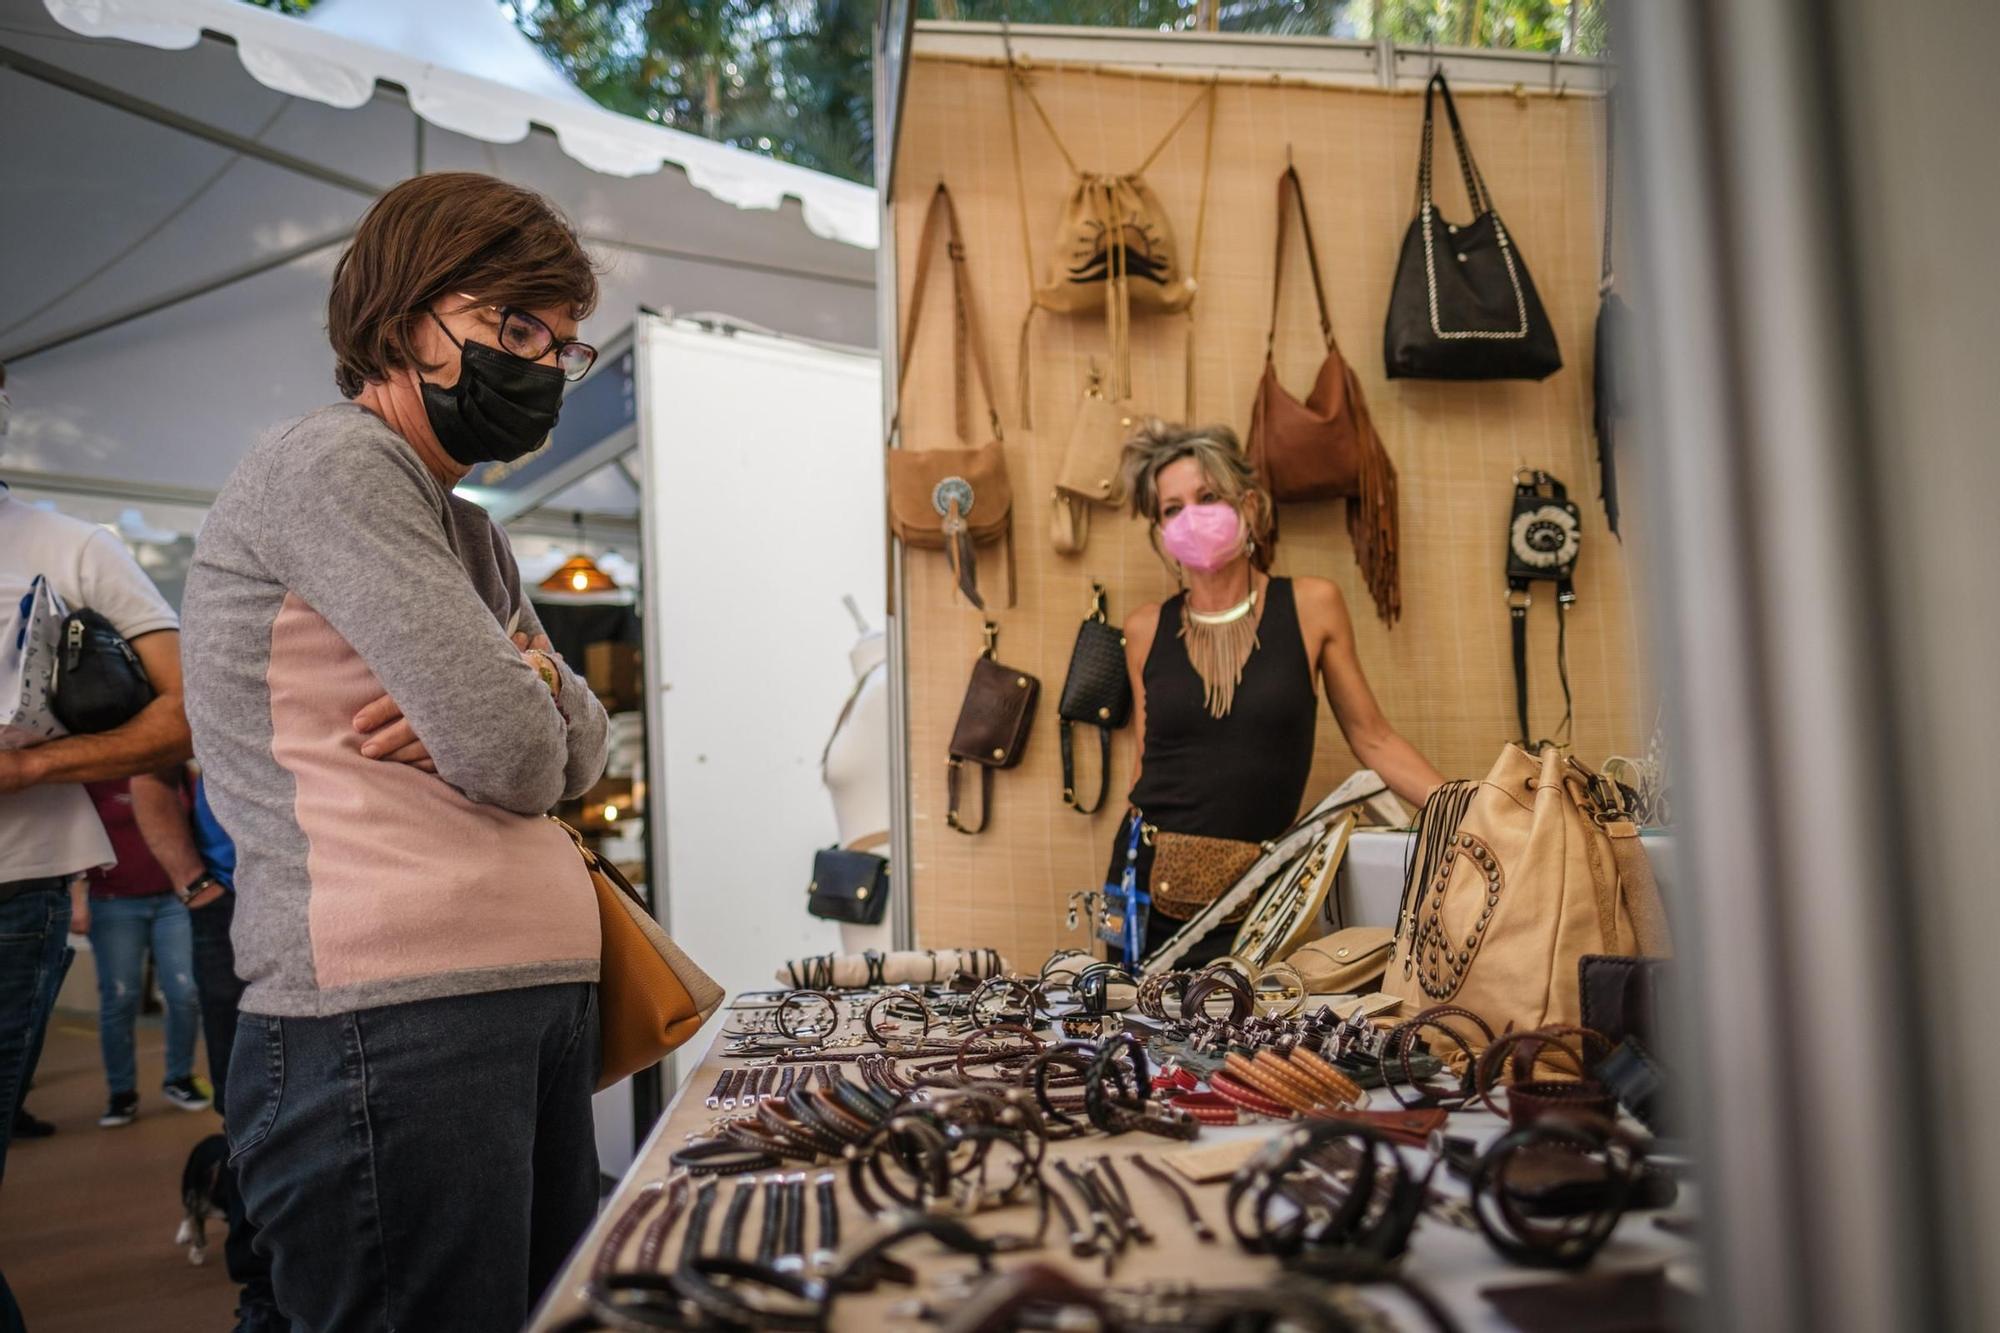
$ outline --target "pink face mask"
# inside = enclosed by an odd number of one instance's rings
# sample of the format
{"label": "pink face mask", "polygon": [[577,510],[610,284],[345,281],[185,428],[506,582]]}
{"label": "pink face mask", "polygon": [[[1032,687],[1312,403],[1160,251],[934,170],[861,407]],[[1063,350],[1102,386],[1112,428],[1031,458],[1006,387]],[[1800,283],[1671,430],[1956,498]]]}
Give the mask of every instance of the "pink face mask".
{"label": "pink face mask", "polygon": [[1242,520],[1234,507],[1224,502],[1210,502],[1185,507],[1166,521],[1161,528],[1162,546],[1173,559],[1187,568],[1208,573],[1223,568],[1241,553],[1244,546]]}

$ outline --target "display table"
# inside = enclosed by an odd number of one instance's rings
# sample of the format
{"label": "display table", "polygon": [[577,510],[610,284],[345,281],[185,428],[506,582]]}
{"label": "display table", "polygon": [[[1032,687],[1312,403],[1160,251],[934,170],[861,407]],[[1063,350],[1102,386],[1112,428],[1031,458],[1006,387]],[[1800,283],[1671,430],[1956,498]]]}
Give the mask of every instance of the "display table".
{"label": "display table", "polygon": [[[1264,1282],[1278,1271],[1275,1261],[1245,1253],[1228,1233],[1222,1184],[1187,1187],[1219,1239],[1208,1245],[1194,1239],[1177,1201],[1137,1169],[1121,1168],[1136,1208],[1157,1235],[1157,1244],[1129,1248],[1107,1283],[1101,1260],[1071,1257],[1060,1217],[1053,1217],[1042,1249],[998,1257],[1001,1268],[1032,1262],[1058,1266],[1087,1286],[1198,1282],[1205,1287],[1247,1286]],[[747,1063],[721,1056],[727,1009],[712,1022],[707,1054],[684,1081],[596,1224],[558,1277],[529,1327],[538,1333],[583,1310],[579,1294],[602,1250],[605,1235],[642,1188],[669,1175],[668,1156],[719,1116],[702,1103],[724,1069]],[[1546,1280],[1548,1273],[1509,1265],[1492,1250],[1482,1235],[1427,1216],[1418,1223],[1404,1272],[1430,1289],[1466,1330],[1510,1328],[1478,1294],[1485,1286]],[[939,1279],[974,1271],[976,1264],[919,1237],[897,1253],[919,1273],[920,1289],[887,1286],[876,1291],[839,1297],[829,1325],[837,1331],[925,1327],[903,1308]],[[1654,1214],[1627,1215],[1588,1273],[1670,1265],[1670,1277],[1691,1283],[1695,1247],[1653,1225]],[[1139,1152],[1161,1163],[1188,1145],[1136,1132],[1115,1138],[1096,1134],[1049,1144],[1049,1162],[1110,1155],[1115,1162]],[[847,1189],[845,1166],[806,1169],[808,1181],[831,1169],[839,1176],[843,1248],[851,1247],[872,1229]],[[1035,1209],[1023,1205],[981,1213],[969,1223],[982,1236],[1033,1231]],[[1454,1114],[1449,1132],[1486,1142],[1501,1132],[1503,1122],[1487,1112]],[[1281,1128],[1274,1121],[1251,1125],[1203,1128],[1195,1147],[1233,1138],[1267,1138]],[[1398,1317],[1399,1327],[1426,1328],[1403,1295],[1371,1287],[1367,1299]],[[671,1264],[679,1253],[685,1218],[668,1237],[662,1262]],[[743,1238],[746,1252],[754,1246],[761,1199]],[[1684,1187],[1675,1214],[1689,1214],[1694,1209],[1691,1188]],[[639,1245],[636,1234],[624,1246],[618,1262],[629,1264]],[[740,1178],[724,1178],[715,1217]],[[1463,1194],[1462,1186],[1440,1170],[1441,1189]],[[1394,1109],[1388,1093],[1376,1091],[1371,1105]],[[709,1242],[713,1244],[717,1221],[710,1221]],[[807,1241],[817,1235],[816,1214]]]}

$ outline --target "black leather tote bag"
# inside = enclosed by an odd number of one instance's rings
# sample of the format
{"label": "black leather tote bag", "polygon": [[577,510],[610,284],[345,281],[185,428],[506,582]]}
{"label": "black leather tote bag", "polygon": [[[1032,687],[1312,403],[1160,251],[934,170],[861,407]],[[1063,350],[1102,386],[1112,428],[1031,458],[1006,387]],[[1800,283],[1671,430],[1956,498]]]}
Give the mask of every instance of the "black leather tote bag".
{"label": "black leather tote bag", "polygon": [[[1563,365],[1554,330],[1542,306],[1524,259],[1494,206],[1462,130],[1449,87],[1441,71],[1427,85],[1418,182],[1417,215],[1406,232],[1385,325],[1384,352],[1388,377],[1458,380],[1544,379]],[[1461,226],[1444,221],[1433,198],[1434,100],[1441,92],[1473,217]]]}

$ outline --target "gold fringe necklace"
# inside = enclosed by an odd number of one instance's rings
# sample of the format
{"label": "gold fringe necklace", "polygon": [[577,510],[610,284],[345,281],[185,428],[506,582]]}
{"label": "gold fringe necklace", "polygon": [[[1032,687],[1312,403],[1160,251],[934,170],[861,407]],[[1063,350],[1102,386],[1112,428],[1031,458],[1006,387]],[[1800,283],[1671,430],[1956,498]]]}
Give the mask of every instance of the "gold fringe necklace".
{"label": "gold fringe necklace", "polygon": [[1190,594],[1183,599],[1183,613],[1180,631],[1191,664],[1204,685],[1207,710],[1214,718],[1226,718],[1232,707],[1233,697],[1251,653],[1258,647],[1259,618],[1256,613],[1259,596],[1253,569],[1248,594],[1240,603],[1222,611],[1210,613],[1194,610]]}

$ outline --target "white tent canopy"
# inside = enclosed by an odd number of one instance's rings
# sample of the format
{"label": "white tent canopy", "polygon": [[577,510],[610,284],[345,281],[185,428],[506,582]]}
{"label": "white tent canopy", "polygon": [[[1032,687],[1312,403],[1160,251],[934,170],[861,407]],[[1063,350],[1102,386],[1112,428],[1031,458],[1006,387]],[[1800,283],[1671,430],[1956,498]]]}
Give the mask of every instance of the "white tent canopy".
{"label": "white tent canopy", "polygon": [[606,342],[642,307],[715,312],[775,330],[839,343],[873,345],[876,197],[867,188],[605,111],[574,90],[489,0],[324,0],[302,21],[229,0],[0,0],[0,353],[16,408],[12,430],[0,440],[0,472],[18,479],[213,491],[260,429],[333,397],[322,310],[333,258],[374,194],[418,170],[482,169],[543,191],[571,215],[604,265],[602,302],[582,336]]}

